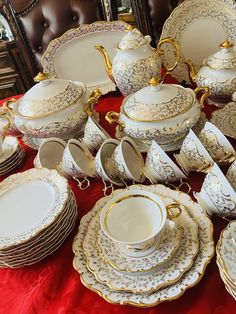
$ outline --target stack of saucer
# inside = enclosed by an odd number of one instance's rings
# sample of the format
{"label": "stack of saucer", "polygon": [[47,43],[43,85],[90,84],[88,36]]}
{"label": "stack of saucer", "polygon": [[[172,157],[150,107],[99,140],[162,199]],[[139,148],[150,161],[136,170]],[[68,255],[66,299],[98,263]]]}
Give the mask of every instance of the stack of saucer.
{"label": "stack of saucer", "polygon": [[[178,191],[174,191],[162,185],[145,186],[141,185],[134,185],[125,189],[117,190],[111,195],[103,198],[98,201],[90,212],[81,219],[80,226],[73,244],[74,257],[73,266],[79,272],[82,283],[91,290],[96,292],[109,302],[119,304],[128,304],[141,307],[151,307],[164,301],[173,300],[182,295],[184,291],[198,283],[204,273],[206,266],[210,261],[214,253],[213,232],[213,225],[201,207],[186,194]],[[163,206],[167,209],[171,209],[172,214],[166,221]],[[175,206],[181,209],[177,218]],[[162,222],[158,227],[156,223],[160,218]],[[136,229],[137,223],[145,227]],[[120,219],[122,230],[117,227]],[[132,206],[137,202],[139,206]],[[135,238],[128,238],[130,235]]]}
{"label": "stack of saucer", "polygon": [[221,233],[216,249],[217,257],[217,263],[220,273],[220,275],[225,285],[226,290],[230,293],[236,301],[236,221],[231,221],[228,225]]}
{"label": "stack of saucer", "polygon": [[60,176],[56,170],[40,169],[31,169],[24,172],[12,175],[0,183],[0,267],[20,267],[33,264],[39,261],[56,250],[64,241],[73,228],[77,217],[77,207],[75,198],[67,182],[67,180]]}
{"label": "stack of saucer", "polygon": [[3,175],[9,172],[15,168],[16,166],[20,164],[23,159],[25,155],[25,153],[23,149],[19,143],[17,138],[12,136],[6,136],[3,141],[0,148],[0,175]]}

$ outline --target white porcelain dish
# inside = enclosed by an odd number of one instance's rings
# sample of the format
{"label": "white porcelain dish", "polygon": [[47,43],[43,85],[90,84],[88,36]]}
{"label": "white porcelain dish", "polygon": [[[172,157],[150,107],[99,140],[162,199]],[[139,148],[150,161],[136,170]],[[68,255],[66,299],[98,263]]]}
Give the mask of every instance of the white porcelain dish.
{"label": "white porcelain dish", "polygon": [[101,44],[107,48],[112,59],[115,55],[115,47],[120,41],[125,34],[128,24],[122,21],[107,22],[105,21],[98,21],[91,24],[85,24],[75,29],[71,29],[58,38],[50,42],[47,49],[42,58],[41,62],[44,71],[50,74],[52,77],[75,81],[83,81],[89,90],[93,90],[95,88],[100,88],[102,95],[115,90],[115,85],[108,77],[100,57],[95,48],[96,45]]}
{"label": "white porcelain dish", "polygon": [[[235,43],[236,39],[236,21],[235,17],[236,11],[234,0],[208,0],[210,1],[201,0],[197,1],[193,0],[187,0],[175,8],[164,24],[160,39],[170,37],[180,44],[181,55],[179,63],[172,73],[175,78],[180,82],[184,80],[189,82],[188,72],[186,64],[184,64],[184,59],[192,59],[197,71],[199,71],[203,60],[220,49],[217,45],[227,39]],[[171,45],[163,45],[164,55],[164,66],[170,66],[175,58],[174,54],[174,50]]]}

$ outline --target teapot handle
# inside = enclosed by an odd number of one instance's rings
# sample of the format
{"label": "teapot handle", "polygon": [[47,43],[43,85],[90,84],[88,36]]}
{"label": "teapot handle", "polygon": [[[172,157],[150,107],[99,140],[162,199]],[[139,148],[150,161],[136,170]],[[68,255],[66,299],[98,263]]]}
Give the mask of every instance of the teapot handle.
{"label": "teapot handle", "polygon": [[180,60],[180,50],[179,46],[176,41],[175,41],[170,37],[160,40],[157,46],[157,52],[161,57],[164,53],[164,52],[161,48],[162,45],[168,43],[174,46],[174,47],[176,54],[175,53],[176,59],[174,65],[171,67],[167,67],[167,71],[170,72],[174,70],[178,64]]}

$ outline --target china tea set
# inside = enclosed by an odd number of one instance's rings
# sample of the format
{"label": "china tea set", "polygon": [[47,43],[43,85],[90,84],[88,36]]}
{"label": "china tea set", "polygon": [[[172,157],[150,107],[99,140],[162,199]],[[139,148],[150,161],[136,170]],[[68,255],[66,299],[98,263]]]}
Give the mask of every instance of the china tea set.
{"label": "china tea set", "polygon": [[[114,111],[107,112],[105,118],[111,124],[116,123],[121,136],[120,140],[111,137],[99,122],[99,117],[94,108],[102,93],[98,88],[89,93],[84,82],[52,78],[46,73],[39,73],[35,78],[36,84],[20,100],[11,100],[4,103],[0,116],[0,126],[2,137],[0,148],[0,175],[9,172],[23,160],[24,152],[14,135],[19,131],[23,136],[23,141],[34,144],[39,149],[34,160],[35,173],[46,168],[62,177],[76,180],[80,189],[85,190],[90,187],[92,180],[102,180],[104,187],[104,196],[81,221],[78,233],[73,244],[74,258],[73,265],[80,272],[83,283],[94,290],[111,302],[136,305],[141,303],[148,306],[156,304],[161,300],[170,300],[181,294],[185,289],[197,283],[214,253],[214,245],[212,237],[212,224],[208,217],[214,214],[227,219],[236,217],[236,152],[225,136],[214,124],[207,122],[203,126],[202,117],[202,110],[205,100],[223,106],[230,100],[236,89],[236,58],[232,43],[227,40],[220,45],[221,49],[205,60],[203,66],[197,74],[191,60],[185,60],[192,81],[198,86],[194,91],[181,85],[164,83],[165,75],[174,70],[180,59],[179,45],[171,38],[163,38],[156,49],[152,48],[150,36],[143,36],[136,28],[128,27],[127,31],[116,49],[116,54],[112,63],[105,48],[100,45],[95,46],[104,59],[106,71],[124,97],[119,113]],[[200,193],[193,193],[198,203],[193,202],[188,195],[191,189],[187,181],[187,177],[190,171],[202,172],[206,174]],[[161,47],[166,44],[172,45],[175,52],[176,59],[163,77],[161,74],[163,51]],[[225,176],[219,166],[230,166]],[[147,178],[152,185],[148,186],[134,183],[143,183]],[[177,150],[172,159],[166,152]],[[146,159],[142,154],[141,147],[145,147]],[[113,186],[126,187],[122,190],[115,190]],[[186,184],[188,193],[180,192]],[[201,127],[198,132],[194,132],[199,123]],[[202,94],[199,101],[197,96],[200,91]],[[171,189],[157,183],[169,185]],[[180,167],[173,161],[174,157]]]}

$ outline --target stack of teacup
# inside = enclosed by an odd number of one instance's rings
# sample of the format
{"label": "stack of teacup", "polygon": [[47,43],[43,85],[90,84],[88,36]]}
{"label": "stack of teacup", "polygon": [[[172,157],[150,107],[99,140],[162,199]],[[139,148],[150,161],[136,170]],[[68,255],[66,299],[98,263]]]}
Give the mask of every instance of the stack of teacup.
{"label": "stack of teacup", "polygon": [[216,249],[217,259],[217,264],[219,269],[220,275],[224,283],[227,290],[232,296],[236,301],[236,262],[235,264],[236,258],[236,221],[232,221],[221,233]]}

